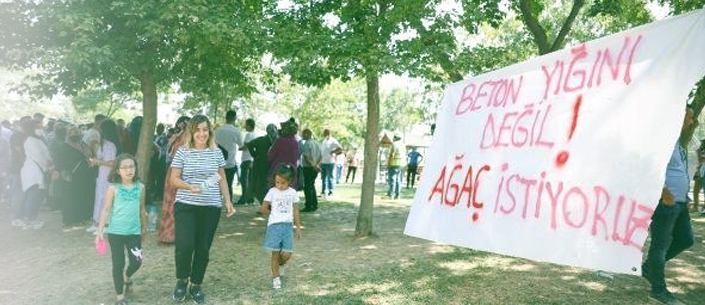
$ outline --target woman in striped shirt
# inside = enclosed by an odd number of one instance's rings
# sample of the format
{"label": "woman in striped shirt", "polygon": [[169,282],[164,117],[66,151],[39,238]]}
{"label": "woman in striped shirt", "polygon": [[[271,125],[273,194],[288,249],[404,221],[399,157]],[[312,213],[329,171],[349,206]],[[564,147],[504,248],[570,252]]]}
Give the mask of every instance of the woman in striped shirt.
{"label": "woman in striped shirt", "polygon": [[174,301],[183,301],[186,297],[186,289],[190,280],[191,284],[189,293],[194,301],[199,304],[205,302],[205,296],[201,290],[201,286],[209,259],[209,252],[220,217],[224,200],[227,217],[231,217],[235,212],[226,183],[224,169],[225,161],[221,151],[215,146],[212,127],[207,117],[202,115],[196,115],[190,120],[186,130],[184,146],[179,147],[171,163],[171,174],[169,178],[171,182],[177,189],[174,209],[175,231],[175,262],[177,281],[173,294]]}

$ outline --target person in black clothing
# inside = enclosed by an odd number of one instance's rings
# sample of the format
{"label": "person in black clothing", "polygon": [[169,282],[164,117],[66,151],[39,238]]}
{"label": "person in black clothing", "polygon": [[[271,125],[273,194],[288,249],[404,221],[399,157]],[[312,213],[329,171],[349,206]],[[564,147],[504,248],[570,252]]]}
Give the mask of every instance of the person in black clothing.
{"label": "person in black clothing", "polygon": [[67,132],[66,142],[61,143],[57,148],[55,157],[56,167],[60,174],[59,180],[56,181],[56,191],[62,213],[62,221],[64,225],[69,226],[75,225],[85,221],[91,219],[95,195],[95,186],[97,173],[95,168],[91,168],[89,159],[92,157],[92,151],[88,145],[82,142],[81,131],[76,127],[70,127]]}
{"label": "person in black clothing", "polygon": [[270,166],[268,159],[268,150],[278,137],[278,130],[275,124],[269,124],[266,128],[267,135],[255,139],[248,143],[247,147],[254,159],[251,172],[251,178],[250,185],[251,193],[261,205],[269,188],[268,183],[268,174]]}

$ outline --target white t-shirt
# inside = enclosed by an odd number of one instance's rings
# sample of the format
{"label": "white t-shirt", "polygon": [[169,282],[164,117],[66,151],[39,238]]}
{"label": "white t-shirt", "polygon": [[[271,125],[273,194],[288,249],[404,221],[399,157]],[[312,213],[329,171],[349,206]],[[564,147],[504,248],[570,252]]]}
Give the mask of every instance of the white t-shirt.
{"label": "white t-shirt", "polygon": [[[254,161],[252,156],[247,148],[245,148],[242,152],[241,158],[242,162],[250,161]],[[243,146],[253,140],[257,137],[254,131],[250,132],[247,132],[246,134],[243,142]]]}
{"label": "white t-shirt", "polygon": [[324,139],[321,143],[322,164],[333,164],[334,162],[332,152],[341,146],[337,140],[334,138],[331,137]]}
{"label": "white t-shirt", "polygon": [[341,153],[341,154],[336,155],[335,160],[336,165],[341,165],[341,166],[345,164],[345,155]]}
{"label": "white t-shirt", "polygon": [[233,125],[229,124],[225,124],[218,128],[215,132],[215,142],[226,149],[228,153],[228,157],[225,161],[225,168],[232,168],[237,165],[236,154],[238,150],[238,147],[242,146],[243,141],[241,131]]}
{"label": "white t-shirt", "polygon": [[276,188],[277,187],[271,187],[263,200],[270,203],[270,213],[268,221],[268,225],[279,223],[293,223],[293,210],[298,202],[299,198],[296,191],[291,188],[283,191]]}

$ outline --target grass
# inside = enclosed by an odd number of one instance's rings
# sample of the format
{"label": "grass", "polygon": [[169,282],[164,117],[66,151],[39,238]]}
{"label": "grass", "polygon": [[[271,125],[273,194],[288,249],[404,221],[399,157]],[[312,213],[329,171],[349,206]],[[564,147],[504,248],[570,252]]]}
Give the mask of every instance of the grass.
{"label": "grass", "polygon": [[[262,248],[266,219],[256,214],[255,206],[240,207],[233,219],[222,218],[211,251],[211,259],[203,286],[209,304],[503,304],[643,304],[647,302],[648,284],[639,276],[615,275],[613,279],[598,276],[592,270],[542,263],[440,244],[402,235],[413,192],[405,190],[401,200],[387,201],[379,199],[384,194],[383,185],[378,186],[374,218],[375,236],[362,239],[354,239],[354,232],[360,193],[360,184],[340,186],[331,200],[322,200],[316,213],[303,214],[304,229],[302,239],[295,242],[295,253],[283,276],[284,288],[280,291],[272,291],[269,269],[269,255]],[[4,224],[0,229],[0,273],[0,304],[112,304],[114,300],[109,256],[98,256],[93,249],[93,237],[81,229],[65,230],[61,227],[59,213],[42,210],[41,215],[48,225],[40,231],[21,231]],[[171,295],[174,283],[173,246],[157,244],[152,233],[144,244],[144,266],[134,278],[134,295],[129,304],[172,304]],[[686,304],[699,304],[705,297],[705,259],[701,237],[705,228],[705,219],[695,217],[693,224],[696,234],[696,245],[667,264],[668,287]],[[9,225],[9,216],[2,218]]]}

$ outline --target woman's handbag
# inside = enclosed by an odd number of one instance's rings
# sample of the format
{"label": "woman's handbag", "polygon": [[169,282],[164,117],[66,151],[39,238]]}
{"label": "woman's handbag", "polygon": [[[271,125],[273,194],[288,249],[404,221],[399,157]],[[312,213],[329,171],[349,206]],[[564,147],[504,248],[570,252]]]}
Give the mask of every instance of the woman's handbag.
{"label": "woman's handbag", "polygon": [[68,182],[72,182],[74,174],[81,165],[84,162],[82,161],[81,161],[76,164],[76,166],[70,171],[66,170],[62,170],[60,173],[60,176],[62,180]]}

